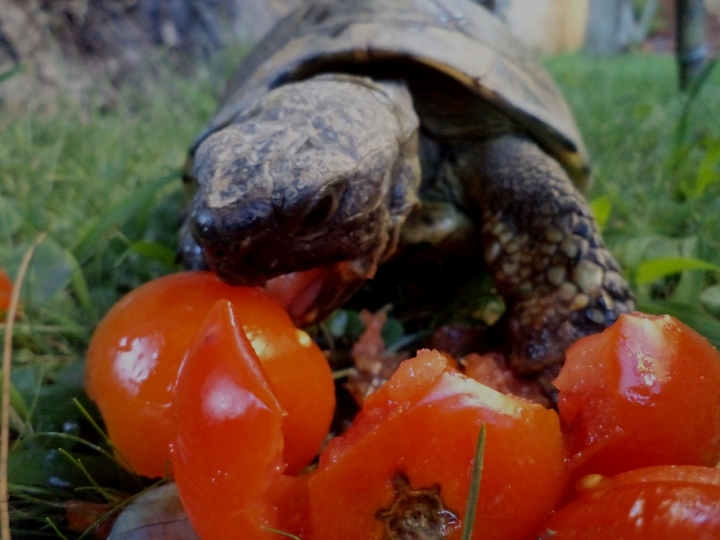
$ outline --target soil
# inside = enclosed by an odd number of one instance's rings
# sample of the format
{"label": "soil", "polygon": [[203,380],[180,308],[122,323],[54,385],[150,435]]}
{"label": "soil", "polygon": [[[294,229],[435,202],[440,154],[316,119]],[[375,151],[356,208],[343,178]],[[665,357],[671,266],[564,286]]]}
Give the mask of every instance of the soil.
{"label": "soil", "polygon": [[124,81],[145,77],[162,65],[182,69],[200,64],[187,59],[205,60],[218,50],[231,44],[253,44],[281,17],[304,0],[0,0],[0,77],[19,67],[20,71],[0,84],[0,105],[20,109],[35,105],[50,106],[57,101],[58,94],[69,95],[76,99],[99,98],[108,104],[112,102],[115,88]]}

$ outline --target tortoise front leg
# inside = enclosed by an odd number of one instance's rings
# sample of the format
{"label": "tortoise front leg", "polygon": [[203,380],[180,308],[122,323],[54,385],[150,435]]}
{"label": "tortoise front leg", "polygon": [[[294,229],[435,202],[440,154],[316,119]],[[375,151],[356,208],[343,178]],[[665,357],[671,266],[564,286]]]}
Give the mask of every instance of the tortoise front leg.
{"label": "tortoise front leg", "polygon": [[532,142],[519,136],[505,136],[461,149],[456,155],[457,173],[463,178],[471,203],[481,210],[484,256],[498,290],[505,297],[508,340],[511,347],[509,361],[518,372],[537,372],[545,369],[546,379],[555,375],[564,361],[566,349],[578,338],[601,331],[613,323],[619,315],[634,310],[634,300],[618,264],[605,247],[589,207],[562,167]]}

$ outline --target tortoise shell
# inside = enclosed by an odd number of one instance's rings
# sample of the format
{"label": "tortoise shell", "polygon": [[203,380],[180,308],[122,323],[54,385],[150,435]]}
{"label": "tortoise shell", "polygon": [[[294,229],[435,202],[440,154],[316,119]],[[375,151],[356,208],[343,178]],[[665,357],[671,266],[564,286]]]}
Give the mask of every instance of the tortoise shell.
{"label": "tortoise shell", "polygon": [[588,189],[591,180],[586,150],[572,115],[563,97],[550,76],[534,56],[512,36],[502,22],[484,8],[467,0],[331,0],[304,6],[284,18],[246,57],[230,81],[218,111],[196,140],[191,153],[211,134],[228,125],[242,109],[269,91],[285,83],[304,79],[325,72],[358,71],[371,74],[375,66],[392,62],[392,77],[403,78],[403,70],[417,65],[450,78],[466,89],[461,105],[471,111],[474,97],[500,110],[526,131],[549,153],[559,161],[579,188]]}

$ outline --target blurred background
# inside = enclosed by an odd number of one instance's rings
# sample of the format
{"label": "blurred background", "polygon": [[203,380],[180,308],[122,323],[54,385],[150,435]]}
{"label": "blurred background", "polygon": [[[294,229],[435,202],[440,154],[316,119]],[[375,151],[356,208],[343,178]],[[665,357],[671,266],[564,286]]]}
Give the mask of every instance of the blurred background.
{"label": "blurred background", "polygon": [[[0,98],[5,106],[22,107],[30,103],[52,105],[59,90],[81,99],[91,93],[111,103],[116,88],[139,71],[147,74],[152,63],[172,64],[188,75],[188,58],[207,60],[217,52],[231,46],[248,46],[255,42],[281,17],[305,0],[0,0],[0,74],[22,65],[24,71],[0,87]],[[693,22],[693,33],[700,34],[710,54],[720,47],[720,0],[477,0],[504,20],[514,35],[525,44],[543,54],[555,54],[584,49],[592,55],[613,55],[636,49],[672,54],[676,41],[676,6],[695,14],[704,6],[701,23]]]}

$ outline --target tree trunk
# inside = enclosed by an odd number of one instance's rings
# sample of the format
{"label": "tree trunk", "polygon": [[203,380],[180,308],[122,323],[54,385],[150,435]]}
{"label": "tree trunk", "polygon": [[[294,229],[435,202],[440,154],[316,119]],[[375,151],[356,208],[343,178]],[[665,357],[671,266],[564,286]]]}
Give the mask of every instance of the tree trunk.
{"label": "tree trunk", "polygon": [[702,72],[708,53],[706,42],[706,13],[702,0],[676,0],[676,24],[677,40],[676,49],[679,72],[679,85],[681,90],[687,90],[691,84]]}
{"label": "tree trunk", "polygon": [[627,0],[590,0],[590,5],[587,30],[585,41],[585,49],[589,54],[601,56],[613,55],[623,51],[627,46],[627,42],[623,43],[624,40],[621,35],[621,22]]}
{"label": "tree trunk", "polygon": [[490,11],[493,12],[495,11],[495,0],[475,0],[476,3],[484,7]]}

